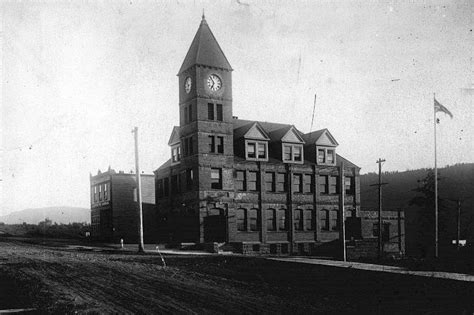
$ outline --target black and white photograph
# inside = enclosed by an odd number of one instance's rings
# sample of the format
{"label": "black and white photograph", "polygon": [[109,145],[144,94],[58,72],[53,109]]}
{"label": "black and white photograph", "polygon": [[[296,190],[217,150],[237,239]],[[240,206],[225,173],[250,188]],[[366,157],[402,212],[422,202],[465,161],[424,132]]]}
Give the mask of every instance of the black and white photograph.
{"label": "black and white photograph", "polygon": [[0,166],[0,314],[474,314],[474,2],[467,0],[115,0],[4,0],[0,2]]}

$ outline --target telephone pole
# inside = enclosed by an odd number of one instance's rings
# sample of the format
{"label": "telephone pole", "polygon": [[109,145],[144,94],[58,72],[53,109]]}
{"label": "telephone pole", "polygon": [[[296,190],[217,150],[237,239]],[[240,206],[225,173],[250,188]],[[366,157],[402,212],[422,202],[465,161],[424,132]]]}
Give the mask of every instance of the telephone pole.
{"label": "telephone pole", "polygon": [[382,230],[382,186],[388,184],[386,183],[382,183],[382,175],[381,171],[382,167],[382,163],[386,161],[387,160],[383,159],[379,158],[376,162],[379,166],[379,176],[378,184],[374,184],[370,186],[378,186],[379,203],[378,212],[378,258],[381,259],[382,257],[383,251]]}
{"label": "telephone pole", "polygon": [[460,235],[461,217],[461,200],[458,199],[457,202],[457,230],[456,247],[459,252],[460,246]]}
{"label": "telephone pole", "polygon": [[138,250],[139,254],[144,252],[143,229],[143,218],[141,198],[141,188],[140,171],[139,167],[138,144],[138,127],[134,127],[132,131],[133,134],[134,132],[135,148],[135,161],[136,171],[137,193],[137,198],[139,217],[139,239]]}

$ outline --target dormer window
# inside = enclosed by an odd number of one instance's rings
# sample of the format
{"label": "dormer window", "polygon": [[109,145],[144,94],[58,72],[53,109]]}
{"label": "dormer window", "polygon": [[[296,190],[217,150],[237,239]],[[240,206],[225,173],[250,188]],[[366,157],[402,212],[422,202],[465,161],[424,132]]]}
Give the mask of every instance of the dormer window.
{"label": "dormer window", "polygon": [[177,145],[172,147],[171,151],[172,159],[172,163],[176,163],[180,161],[181,159],[181,149],[179,144]]}
{"label": "dormer window", "polygon": [[246,158],[249,160],[267,161],[268,159],[268,143],[265,141],[246,140],[245,142],[246,146]]}
{"label": "dormer window", "polygon": [[302,163],[303,161],[303,145],[301,144],[284,144],[286,143],[282,144],[283,148],[283,162],[290,163]]}
{"label": "dormer window", "polygon": [[317,150],[317,164],[320,165],[335,165],[336,161],[335,155],[336,156],[334,148],[318,147]]}

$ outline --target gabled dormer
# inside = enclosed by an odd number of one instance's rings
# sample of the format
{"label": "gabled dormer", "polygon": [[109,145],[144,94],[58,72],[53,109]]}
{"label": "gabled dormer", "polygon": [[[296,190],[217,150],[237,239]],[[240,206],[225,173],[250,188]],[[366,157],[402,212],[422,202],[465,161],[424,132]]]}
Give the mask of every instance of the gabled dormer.
{"label": "gabled dormer", "polygon": [[171,165],[176,164],[180,162],[181,158],[181,152],[180,131],[180,127],[175,126],[171,134],[168,144],[170,146],[171,150]]}
{"label": "gabled dormer", "polygon": [[293,125],[287,131],[281,138],[281,147],[282,153],[281,158],[284,163],[295,163],[302,164],[304,161],[304,146],[305,142],[299,133]]}
{"label": "gabled dormer", "polygon": [[234,130],[234,141],[236,145],[239,149],[243,156],[246,160],[255,161],[268,161],[268,144],[270,137],[263,128],[258,122],[253,122]]}
{"label": "gabled dormer", "polygon": [[306,153],[307,159],[314,162],[318,165],[336,165],[336,148],[339,144],[327,129],[323,129],[302,136],[306,143]]}

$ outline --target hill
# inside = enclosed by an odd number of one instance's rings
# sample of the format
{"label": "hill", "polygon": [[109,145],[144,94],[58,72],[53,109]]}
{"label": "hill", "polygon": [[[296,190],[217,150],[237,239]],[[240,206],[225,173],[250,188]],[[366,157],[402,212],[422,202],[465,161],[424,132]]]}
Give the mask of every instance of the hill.
{"label": "hill", "polygon": [[[474,163],[458,164],[438,169],[439,177],[439,184],[438,190],[440,199],[459,199],[464,200],[463,209],[474,211],[474,176]],[[388,209],[407,208],[410,199],[417,195],[413,190],[418,187],[418,181],[424,179],[430,169],[418,169],[401,172],[386,172],[382,173],[382,181],[388,184],[383,187],[383,208]],[[369,185],[378,183],[378,174],[374,173],[369,173],[360,176],[361,184],[361,204],[363,208],[378,208],[378,187]]]}
{"label": "hill", "polygon": [[[406,253],[411,256],[430,256],[433,251],[434,227],[434,209],[424,207],[410,206],[410,200],[414,197],[419,195],[413,190],[422,185],[421,181],[428,175],[429,169],[420,169],[404,172],[386,172],[382,174],[382,181],[388,184],[383,187],[382,201],[384,210],[394,210],[399,208],[405,210],[406,246]],[[450,255],[451,242],[457,238],[457,200],[461,200],[460,233],[460,239],[474,240],[474,163],[468,164],[458,164],[438,169],[439,179],[438,185],[439,201],[439,238],[440,246],[445,246],[440,251],[440,255]],[[361,204],[362,208],[378,209],[378,187],[369,185],[378,183],[378,175],[374,173],[361,175]]]}
{"label": "hill", "polygon": [[29,224],[36,224],[48,218],[53,222],[66,224],[76,222],[82,223],[83,222],[90,223],[90,209],[77,207],[62,206],[58,207],[51,207],[27,209],[10,213],[10,214],[4,216],[0,216],[0,222],[7,224],[21,224],[25,222]]}

